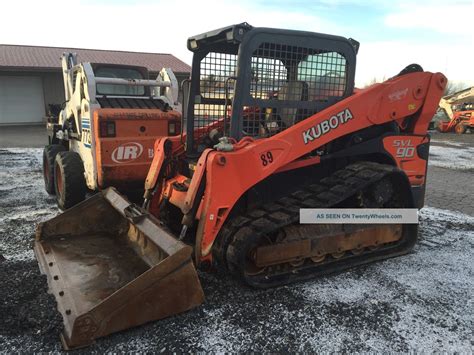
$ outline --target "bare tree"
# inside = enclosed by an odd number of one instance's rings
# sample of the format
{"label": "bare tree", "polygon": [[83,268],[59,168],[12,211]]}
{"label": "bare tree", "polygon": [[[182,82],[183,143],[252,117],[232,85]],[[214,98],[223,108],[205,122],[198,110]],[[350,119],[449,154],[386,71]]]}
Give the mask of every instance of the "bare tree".
{"label": "bare tree", "polygon": [[448,81],[448,83],[445,89],[444,96],[450,95],[469,87],[470,86],[465,83],[459,81],[457,82]]}
{"label": "bare tree", "polygon": [[374,77],[364,84],[364,88],[365,88],[374,84],[377,83],[383,82],[387,80],[385,75],[384,75],[381,80],[376,78],[377,77]]}

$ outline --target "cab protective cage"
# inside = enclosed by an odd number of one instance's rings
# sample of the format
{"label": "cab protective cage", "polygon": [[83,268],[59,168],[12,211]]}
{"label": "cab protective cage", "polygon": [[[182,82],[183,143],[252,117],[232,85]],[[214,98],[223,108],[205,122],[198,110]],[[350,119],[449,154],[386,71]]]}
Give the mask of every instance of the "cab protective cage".
{"label": "cab protective cage", "polygon": [[192,78],[189,90],[189,102],[185,111],[188,122],[186,130],[186,150],[189,156],[198,153],[196,142],[213,128],[218,121],[224,122],[224,135],[239,140],[244,136],[262,137],[261,128],[263,124],[270,128],[263,136],[270,136],[353,94],[356,62],[356,56],[359,46],[357,41],[338,36],[300,31],[265,28],[254,28],[245,22],[188,38],[188,49],[194,52],[192,67]]}

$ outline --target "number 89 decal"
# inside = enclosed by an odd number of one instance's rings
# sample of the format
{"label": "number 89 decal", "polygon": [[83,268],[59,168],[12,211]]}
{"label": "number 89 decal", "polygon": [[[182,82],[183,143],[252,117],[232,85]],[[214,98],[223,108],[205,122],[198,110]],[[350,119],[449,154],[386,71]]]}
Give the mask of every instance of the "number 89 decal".
{"label": "number 89 decal", "polygon": [[260,158],[263,166],[267,166],[269,164],[273,163],[274,160],[273,155],[270,150],[269,152],[263,153],[261,154]]}

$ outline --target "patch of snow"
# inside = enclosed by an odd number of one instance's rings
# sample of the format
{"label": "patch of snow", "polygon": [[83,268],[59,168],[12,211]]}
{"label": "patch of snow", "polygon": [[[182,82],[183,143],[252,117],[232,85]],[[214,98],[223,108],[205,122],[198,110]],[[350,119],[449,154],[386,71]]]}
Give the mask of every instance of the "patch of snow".
{"label": "patch of snow", "polygon": [[442,221],[443,222],[448,222],[458,224],[469,223],[474,225],[474,217],[460,212],[455,212],[450,210],[438,208],[427,206],[420,210],[420,218],[426,221],[431,221],[438,224]]}
{"label": "patch of snow", "polygon": [[446,145],[456,147],[460,147],[462,148],[471,146],[470,144],[463,142],[458,142],[442,140],[435,139],[431,139],[430,141],[432,145],[440,144],[441,145]]}
{"label": "patch of snow", "polygon": [[468,146],[461,148],[454,148],[449,147],[432,145],[430,149],[429,165],[446,168],[460,170],[469,170],[474,169],[474,147]]}
{"label": "patch of snow", "polygon": [[33,251],[30,246],[34,236],[35,228],[38,222],[49,219],[59,212],[55,204],[54,199],[45,192],[41,171],[43,149],[39,148],[9,148],[0,150],[0,186],[0,253],[9,261],[22,261],[34,259]]}
{"label": "patch of snow", "polygon": [[354,303],[368,301],[374,302],[383,301],[390,297],[390,290],[387,289],[381,290],[382,292],[376,294],[372,294],[373,286],[368,279],[354,279],[353,275],[342,274],[337,277],[339,282],[335,283],[333,279],[323,279],[320,281],[309,282],[300,288],[306,299],[315,301],[315,300],[327,303],[333,302]]}

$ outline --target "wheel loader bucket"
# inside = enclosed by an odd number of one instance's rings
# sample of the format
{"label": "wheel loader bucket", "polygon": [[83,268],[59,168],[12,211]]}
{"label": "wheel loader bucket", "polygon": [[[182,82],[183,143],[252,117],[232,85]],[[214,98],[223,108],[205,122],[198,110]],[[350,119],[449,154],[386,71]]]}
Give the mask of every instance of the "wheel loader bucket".
{"label": "wheel loader bucket", "polygon": [[192,248],[179,241],[161,227],[156,219],[130,203],[113,188],[109,188],[46,222],[38,225],[34,250],[42,273],[47,275],[49,290],[55,297],[64,322],[64,327],[61,337],[64,347],[70,349],[89,345],[97,338],[128,328],[183,312],[201,304],[205,298],[192,259]]}

